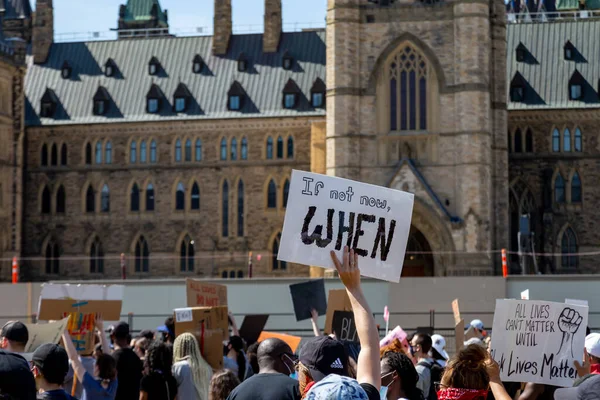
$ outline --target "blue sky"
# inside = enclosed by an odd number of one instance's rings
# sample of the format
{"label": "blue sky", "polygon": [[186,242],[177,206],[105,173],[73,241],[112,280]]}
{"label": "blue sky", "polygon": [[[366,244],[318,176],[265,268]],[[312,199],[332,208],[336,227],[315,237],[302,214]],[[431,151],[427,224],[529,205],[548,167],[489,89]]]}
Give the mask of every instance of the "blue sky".
{"label": "blue sky", "polygon": [[[98,32],[104,32],[116,27],[117,23],[119,5],[126,3],[126,0],[54,0],[55,14],[55,33],[60,34],[69,33]],[[161,0],[161,7],[168,9],[170,26],[177,29],[208,27],[212,26],[214,0]],[[307,23],[324,25],[327,0],[282,0],[284,24],[299,23]],[[257,31],[257,25],[262,23],[264,11],[264,0],[232,0],[234,29],[254,24],[253,31]],[[290,30],[287,24],[284,30]],[[33,4],[35,7],[35,0],[31,0]]]}

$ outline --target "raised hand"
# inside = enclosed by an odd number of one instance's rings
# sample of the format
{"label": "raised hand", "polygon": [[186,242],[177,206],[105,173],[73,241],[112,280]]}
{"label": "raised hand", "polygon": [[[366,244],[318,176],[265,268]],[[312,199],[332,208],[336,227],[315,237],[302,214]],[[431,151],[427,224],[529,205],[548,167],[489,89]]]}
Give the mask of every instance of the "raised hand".
{"label": "raised hand", "polygon": [[583,320],[582,316],[575,310],[568,307],[563,310],[558,319],[558,325],[559,329],[563,332],[559,353],[565,349],[570,349],[571,357],[574,357],[573,348],[573,343],[574,335],[578,330]]}
{"label": "raised hand", "polygon": [[579,377],[583,377],[591,373],[591,359],[585,348],[584,350],[584,357],[583,364],[581,364],[577,361],[575,359],[574,364],[574,365],[577,371]]}
{"label": "raised hand", "polygon": [[318,317],[319,317],[318,311],[313,308],[311,310],[311,315],[312,321],[316,323],[318,321]]}
{"label": "raised hand", "polygon": [[331,251],[331,257],[338,272],[340,279],[346,288],[350,291],[360,289],[360,271],[358,267],[358,255],[354,253],[354,250],[348,248],[348,246],[344,246],[342,261],[341,263],[334,251]]}

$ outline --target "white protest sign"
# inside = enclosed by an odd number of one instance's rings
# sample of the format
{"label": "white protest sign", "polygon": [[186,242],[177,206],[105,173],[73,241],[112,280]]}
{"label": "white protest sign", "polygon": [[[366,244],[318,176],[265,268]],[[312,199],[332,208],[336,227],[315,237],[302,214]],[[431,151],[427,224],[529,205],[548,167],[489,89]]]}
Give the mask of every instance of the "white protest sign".
{"label": "white protest sign", "polygon": [[292,174],[287,209],[278,256],[278,260],[327,268],[334,268],[330,253],[333,249],[341,257],[344,245],[353,248],[360,257],[359,265],[362,275],[369,277],[395,282],[400,280],[410,227],[414,200],[414,194],[335,177],[294,170]]}
{"label": "white protest sign", "polygon": [[529,300],[529,289],[526,290],[522,292],[521,293],[521,300]]}
{"label": "white protest sign", "polygon": [[491,354],[500,367],[502,381],[511,382],[528,382],[567,387],[572,386],[577,374],[574,364],[575,360],[582,361],[589,308],[576,305],[541,301],[503,300],[498,299],[496,305],[493,326],[493,337],[491,347]]}

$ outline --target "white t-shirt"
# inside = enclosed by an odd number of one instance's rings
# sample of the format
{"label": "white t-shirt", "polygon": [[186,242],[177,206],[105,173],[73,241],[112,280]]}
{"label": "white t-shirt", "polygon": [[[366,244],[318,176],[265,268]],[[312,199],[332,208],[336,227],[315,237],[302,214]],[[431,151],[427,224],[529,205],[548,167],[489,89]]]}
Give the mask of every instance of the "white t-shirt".
{"label": "white t-shirt", "polygon": [[188,360],[183,360],[173,364],[172,369],[172,373],[176,380],[178,385],[178,389],[177,396],[179,399],[200,400],[196,391],[194,383],[193,376]]}

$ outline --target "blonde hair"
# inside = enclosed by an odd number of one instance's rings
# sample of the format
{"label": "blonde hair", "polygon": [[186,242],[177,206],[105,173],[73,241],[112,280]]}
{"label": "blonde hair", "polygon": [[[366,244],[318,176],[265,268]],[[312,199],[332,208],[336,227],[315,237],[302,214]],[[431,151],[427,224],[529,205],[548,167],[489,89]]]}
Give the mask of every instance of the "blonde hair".
{"label": "blonde hair", "polygon": [[197,393],[198,399],[203,400],[208,400],[209,396],[209,388],[212,376],[212,368],[204,359],[201,354],[198,342],[194,335],[188,333],[184,333],[176,337],[173,348],[173,352],[174,362],[188,361],[192,374],[195,388]]}

